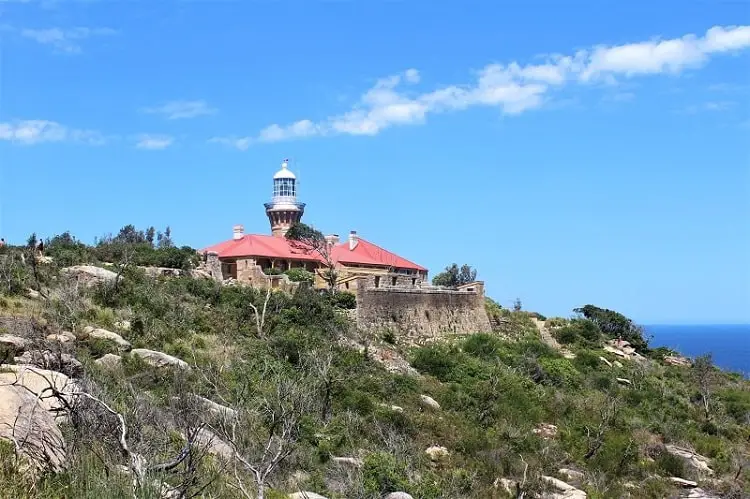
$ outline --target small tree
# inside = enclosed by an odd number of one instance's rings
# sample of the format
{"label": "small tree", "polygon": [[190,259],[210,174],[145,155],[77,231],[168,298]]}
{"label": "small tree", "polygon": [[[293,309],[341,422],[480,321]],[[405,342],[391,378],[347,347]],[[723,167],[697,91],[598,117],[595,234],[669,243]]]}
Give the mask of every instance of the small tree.
{"label": "small tree", "polygon": [[516,312],[518,312],[522,310],[522,303],[520,299],[521,298],[516,298],[513,304],[513,310]]}
{"label": "small tree", "polygon": [[303,223],[295,223],[287,232],[285,236],[291,243],[293,247],[307,254],[316,254],[320,256],[326,269],[322,274],[324,279],[327,283],[331,292],[335,292],[335,288],[338,278],[338,274],[335,269],[335,263],[332,257],[332,247],[321,232]]}
{"label": "small tree", "polygon": [[460,267],[455,263],[446,267],[444,271],[434,276],[432,282],[436,286],[455,287],[476,281],[477,271],[467,264],[465,264]]}
{"label": "small tree", "polygon": [[706,420],[710,420],[711,416],[711,402],[712,388],[715,375],[711,353],[697,357],[694,362],[692,368],[692,376],[698,386],[704,413]]}

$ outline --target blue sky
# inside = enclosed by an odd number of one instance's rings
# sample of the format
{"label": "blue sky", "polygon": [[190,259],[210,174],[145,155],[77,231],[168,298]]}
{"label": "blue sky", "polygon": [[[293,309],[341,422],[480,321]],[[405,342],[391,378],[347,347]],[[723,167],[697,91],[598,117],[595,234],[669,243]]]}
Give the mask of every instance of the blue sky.
{"label": "blue sky", "polygon": [[424,1],[274,2],[213,2],[13,1],[0,1],[0,234],[13,243],[23,241],[32,231],[46,237],[69,230],[87,243],[126,224],[171,226],[176,242],[200,248],[230,238],[232,225],[242,222],[248,232],[269,233],[262,204],[271,195],[271,176],[286,156],[300,179],[300,195],[308,205],[304,220],[325,231],[346,235],[349,230],[430,268],[433,275],[450,262],[474,264],[493,298],[508,306],[518,296],[528,309],[566,317],[574,307],[589,303],[616,309],[643,323],[750,322],[750,8],[745,2],[428,2]]}

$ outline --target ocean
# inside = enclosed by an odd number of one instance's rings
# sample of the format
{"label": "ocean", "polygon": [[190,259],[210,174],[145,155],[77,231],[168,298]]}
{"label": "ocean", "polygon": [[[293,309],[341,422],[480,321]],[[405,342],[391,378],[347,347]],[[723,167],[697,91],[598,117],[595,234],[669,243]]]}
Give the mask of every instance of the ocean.
{"label": "ocean", "polygon": [[695,357],[709,353],[713,355],[714,364],[725,370],[739,372],[750,378],[750,324],[738,325],[649,325],[643,326],[647,336],[653,336],[650,342],[650,346],[657,347],[662,346],[671,348],[688,357]]}

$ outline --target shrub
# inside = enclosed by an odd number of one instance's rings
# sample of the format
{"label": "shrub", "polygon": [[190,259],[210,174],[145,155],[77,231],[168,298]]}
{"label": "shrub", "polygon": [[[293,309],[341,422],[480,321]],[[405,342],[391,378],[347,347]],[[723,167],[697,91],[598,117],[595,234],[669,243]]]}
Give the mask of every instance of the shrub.
{"label": "shrub", "polygon": [[409,484],[405,473],[406,463],[399,462],[394,456],[382,452],[368,455],[365,459],[362,472],[365,491],[379,497],[388,493],[407,490]]}
{"label": "shrub", "polygon": [[502,342],[497,336],[489,334],[480,333],[472,335],[464,341],[463,347],[463,351],[470,355],[486,360],[489,360],[497,357],[502,347]]}
{"label": "shrub", "polygon": [[331,304],[336,308],[343,309],[356,309],[356,297],[353,293],[345,291],[341,291],[333,294],[329,294],[329,300]]}
{"label": "shrub", "polygon": [[544,373],[544,381],[555,386],[563,386],[570,387],[575,386],[580,383],[580,374],[571,363],[568,359],[562,358],[553,359],[543,358],[538,361]]}
{"label": "shrub", "polygon": [[307,270],[303,268],[292,268],[284,272],[288,277],[291,281],[295,282],[314,283],[314,273]]}

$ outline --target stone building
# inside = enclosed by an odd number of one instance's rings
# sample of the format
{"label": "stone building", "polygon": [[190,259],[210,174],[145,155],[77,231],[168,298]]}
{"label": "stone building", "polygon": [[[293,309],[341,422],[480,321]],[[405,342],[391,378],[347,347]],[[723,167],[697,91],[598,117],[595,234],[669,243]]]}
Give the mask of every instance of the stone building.
{"label": "stone building", "polygon": [[[271,228],[271,235],[245,234],[243,226],[238,225],[233,228],[233,238],[201,250],[206,260],[206,266],[216,279],[233,279],[238,282],[265,287],[270,282],[273,287],[283,288],[290,285],[288,279],[274,274],[294,268],[303,268],[316,274],[316,287],[326,286],[323,277],[325,267],[323,258],[315,252],[302,250],[286,239],[285,235],[292,225],[301,221],[304,214],[305,204],[298,201],[296,175],[289,170],[286,159],[273,177],[273,198],[264,205]],[[411,286],[418,287],[427,280],[428,273],[427,269],[360,237],[356,231],[350,231],[347,241],[341,242],[337,233],[326,236],[330,253],[338,275],[338,288],[356,290],[355,282],[360,277],[372,275],[379,286],[381,278],[384,284],[403,280]]]}

